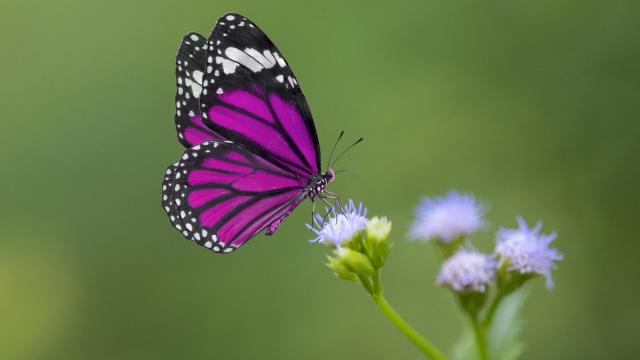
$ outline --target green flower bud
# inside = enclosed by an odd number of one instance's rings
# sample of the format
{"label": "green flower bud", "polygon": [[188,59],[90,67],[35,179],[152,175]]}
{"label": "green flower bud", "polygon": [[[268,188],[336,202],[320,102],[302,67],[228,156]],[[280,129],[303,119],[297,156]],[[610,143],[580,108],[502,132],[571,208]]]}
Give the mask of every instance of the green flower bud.
{"label": "green flower bud", "polygon": [[352,272],[343,264],[337,259],[330,256],[326,256],[328,261],[326,265],[335,273],[335,275],[344,280],[351,281],[358,281],[357,275]]}
{"label": "green flower bud", "polygon": [[363,246],[364,231],[359,231],[350,238],[344,241],[341,246],[355,251],[358,252],[363,252],[364,249]]}
{"label": "green flower bud", "polygon": [[391,230],[391,222],[385,217],[374,217],[368,221],[365,227],[367,233],[367,237],[379,241],[386,241],[388,237]]}
{"label": "green flower bud", "polygon": [[446,260],[456,253],[456,252],[464,242],[466,238],[461,236],[452,239],[448,242],[434,241],[433,244],[438,250],[442,256],[442,260]]}
{"label": "green flower bud", "polygon": [[509,294],[513,292],[522,286],[525,282],[534,277],[537,274],[527,273],[522,273],[518,271],[510,271],[511,266],[509,261],[502,260],[500,264],[497,273],[497,284],[499,291],[505,294]]}
{"label": "green flower bud", "polygon": [[458,300],[461,306],[472,318],[477,319],[481,310],[484,306],[487,296],[486,292],[468,292],[458,293]]}
{"label": "green flower bud", "polygon": [[382,268],[391,248],[391,244],[388,240],[391,229],[391,222],[385,217],[374,217],[368,221],[365,228],[366,232],[366,236],[364,242],[365,251],[375,269],[379,269]]}
{"label": "green flower bud", "polygon": [[373,275],[375,271],[368,257],[361,253],[348,248],[340,248],[336,249],[335,254],[337,255],[337,259],[349,270],[354,273],[358,275],[369,276]]}

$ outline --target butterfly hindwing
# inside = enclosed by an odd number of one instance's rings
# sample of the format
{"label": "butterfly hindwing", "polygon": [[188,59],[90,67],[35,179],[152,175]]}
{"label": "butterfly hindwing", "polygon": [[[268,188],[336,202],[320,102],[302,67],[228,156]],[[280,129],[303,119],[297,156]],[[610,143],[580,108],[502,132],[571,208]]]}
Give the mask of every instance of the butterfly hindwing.
{"label": "butterfly hindwing", "polygon": [[175,119],[177,133],[179,141],[186,147],[190,147],[198,144],[206,140],[215,139],[223,139],[217,133],[205,126],[202,120],[200,110],[200,97],[202,93],[202,89],[203,77],[206,65],[207,39],[197,33],[192,32],[183,37],[176,59],[176,90],[175,102],[176,106]]}
{"label": "butterfly hindwing", "polygon": [[175,203],[173,200],[173,191],[176,171],[179,163],[176,163],[171,165],[166,169],[162,186],[162,206],[165,211],[169,217],[172,225],[180,230],[182,225],[180,221],[179,214]]}
{"label": "butterfly hindwing", "polygon": [[167,170],[163,191],[163,204],[173,224],[186,238],[214,251],[224,253],[230,252],[247,242],[251,237],[268,228],[271,224],[280,222],[305,198],[304,181],[295,174],[285,171],[240,145],[230,142],[206,141],[185,151],[181,159]]}
{"label": "butterfly hindwing", "polygon": [[238,14],[227,14],[220,18],[208,40],[206,64],[203,80],[203,88],[201,96],[201,110],[204,123],[224,137],[244,146],[253,152],[298,174],[306,177],[319,172],[320,154],[316,130],[307,102],[293,73],[281,53],[271,41],[253,22]]}

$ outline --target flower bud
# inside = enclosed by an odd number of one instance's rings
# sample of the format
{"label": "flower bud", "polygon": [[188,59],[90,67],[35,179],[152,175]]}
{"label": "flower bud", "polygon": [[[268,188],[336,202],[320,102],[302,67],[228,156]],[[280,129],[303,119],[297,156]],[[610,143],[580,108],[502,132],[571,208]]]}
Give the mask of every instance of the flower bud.
{"label": "flower bud", "polygon": [[470,315],[475,319],[477,319],[486,301],[487,297],[487,292],[460,292],[462,293],[457,293],[457,297],[460,304],[463,309]]}
{"label": "flower bud", "polygon": [[375,269],[379,269],[382,268],[391,248],[391,245],[388,239],[391,229],[391,222],[385,217],[374,217],[368,221],[365,228],[366,230],[366,237],[364,242],[365,246],[365,251]]}
{"label": "flower bud", "polygon": [[369,220],[365,226],[368,238],[373,239],[377,241],[386,241],[388,237],[391,230],[391,222],[385,217],[378,217],[376,216]]}
{"label": "flower bud", "polygon": [[350,271],[347,267],[334,257],[326,256],[328,261],[326,265],[332,270],[334,271],[335,275],[344,280],[351,281],[358,281],[357,275]]}
{"label": "flower bud", "polygon": [[335,251],[337,258],[347,269],[356,274],[365,276],[369,276],[373,275],[375,271],[372,264],[367,256],[359,252],[355,251],[351,249],[341,247]]}

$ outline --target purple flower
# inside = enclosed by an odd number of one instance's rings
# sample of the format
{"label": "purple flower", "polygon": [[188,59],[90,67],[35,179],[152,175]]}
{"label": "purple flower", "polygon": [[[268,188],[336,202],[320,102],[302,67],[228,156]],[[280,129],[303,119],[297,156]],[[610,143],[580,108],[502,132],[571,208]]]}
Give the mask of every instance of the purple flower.
{"label": "purple flower", "polygon": [[529,228],[525,221],[522,217],[517,217],[519,228],[515,229],[501,228],[497,233],[496,247],[495,251],[500,257],[502,262],[508,265],[508,271],[517,271],[522,274],[538,274],[546,277],[546,285],[549,289],[553,287],[553,281],[551,277],[551,272],[555,267],[555,262],[563,259],[563,255],[554,248],[548,246],[556,237],[557,233],[545,234],[540,234],[542,223],[538,222],[533,228]]}
{"label": "purple flower", "polygon": [[426,198],[418,205],[413,223],[410,230],[410,236],[415,239],[429,240],[434,238],[444,243],[449,243],[455,238],[467,235],[481,228],[485,223],[484,219],[485,207],[480,203],[476,199],[472,194],[455,192],[451,191],[446,196],[433,198]]}
{"label": "purple flower", "polygon": [[442,286],[447,287],[458,292],[485,292],[487,286],[490,285],[494,278],[497,266],[496,262],[492,256],[469,250],[463,248],[459,250],[442,265],[441,271],[437,278],[437,283]]}
{"label": "purple flower", "polygon": [[308,224],[306,226],[318,236],[312,241],[336,247],[340,247],[345,242],[350,240],[358,233],[364,230],[367,223],[367,210],[360,202],[357,208],[351,198],[347,204],[342,207],[342,210],[339,214],[333,207],[330,211],[330,215],[326,218],[318,214],[315,215],[314,222],[317,228],[315,228]]}

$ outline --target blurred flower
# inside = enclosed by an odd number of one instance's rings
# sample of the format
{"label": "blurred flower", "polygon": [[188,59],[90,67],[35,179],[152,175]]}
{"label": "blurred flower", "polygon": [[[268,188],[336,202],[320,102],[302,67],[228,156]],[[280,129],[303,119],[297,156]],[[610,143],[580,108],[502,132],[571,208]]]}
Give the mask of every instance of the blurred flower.
{"label": "blurred flower", "polygon": [[314,232],[317,236],[313,241],[334,247],[340,247],[345,243],[351,240],[360,232],[365,229],[367,222],[366,214],[367,210],[360,202],[357,208],[351,198],[346,205],[342,207],[342,211],[339,213],[334,209],[330,209],[330,214],[326,219],[318,214],[315,215],[314,222],[317,228],[307,224],[307,228]]}
{"label": "blurred flower", "polygon": [[442,265],[441,271],[437,278],[438,284],[442,286],[447,287],[457,292],[485,292],[487,286],[493,281],[495,274],[497,265],[492,256],[469,250],[463,248],[459,250]]}
{"label": "blurred flower", "polygon": [[501,228],[497,233],[496,247],[495,251],[500,257],[502,263],[507,265],[509,271],[516,271],[522,274],[538,274],[546,277],[546,284],[547,288],[553,287],[553,281],[551,277],[551,271],[555,266],[555,261],[562,260],[563,258],[562,254],[548,245],[557,237],[556,233],[546,234],[540,234],[542,223],[538,222],[533,228],[529,228],[525,221],[521,216],[517,218],[519,229],[513,229]]}
{"label": "blurred flower", "polygon": [[455,192],[451,191],[445,196],[425,199],[419,204],[416,210],[415,218],[410,230],[410,236],[415,239],[429,240],[434,238],[444,243],[449,243],[455,238],[469,234],[481,228],[485,223],[484,218],[485,208],[472,194]]}

